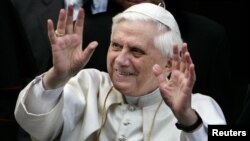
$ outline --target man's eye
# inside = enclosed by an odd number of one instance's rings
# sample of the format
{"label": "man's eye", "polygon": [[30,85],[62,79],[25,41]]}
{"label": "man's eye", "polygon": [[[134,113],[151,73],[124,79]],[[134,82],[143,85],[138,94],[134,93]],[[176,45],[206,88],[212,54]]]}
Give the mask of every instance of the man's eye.
{"label": "man's eye", "polygon": [[111,45],[114,50],[121,50],[122,49],[122,45],[117,44],[119,43],[112,42]]}
{"label": "man's eye", "polygon": [[142,50],[137,48],[132,48],[131,50],[132,54],[136,57],[139,57],[145,54],[146,53]]}

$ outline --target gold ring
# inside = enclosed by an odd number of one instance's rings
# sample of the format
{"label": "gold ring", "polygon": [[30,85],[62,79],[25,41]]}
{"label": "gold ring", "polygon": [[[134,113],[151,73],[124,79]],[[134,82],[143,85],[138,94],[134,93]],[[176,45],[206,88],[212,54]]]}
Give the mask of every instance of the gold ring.
{"label": "gold ring", "polygon": [[56,30],[55,31],[56,37],[61,37],[65,35],[66,34],[60,33]]}

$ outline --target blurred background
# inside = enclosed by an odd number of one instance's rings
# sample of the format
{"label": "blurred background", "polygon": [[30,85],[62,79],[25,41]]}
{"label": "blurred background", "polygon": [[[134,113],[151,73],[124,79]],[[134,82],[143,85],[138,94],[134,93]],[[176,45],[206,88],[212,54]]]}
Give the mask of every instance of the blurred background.
{"label": "blurred background", "polygon": [[[232,110],[233,114],[233,119],[237,120],[242,108],[248,84],[250,83],[250,54],[249,50],[250,46],[249,42],[250,34],[249,36],[250,31],[249,24],[250,17],[249,10],[249,2],[246,0],[181,0],[181,4],[182,8],[188,11],[202,15],[208,17],[213,20],[225,27],[229,39],[230,45],[230,50],[231,54],[230,61],[232,77],[232,82],[233,100],[232,104],[234,108]],[[227,100],[226,96],[224,100]]]}

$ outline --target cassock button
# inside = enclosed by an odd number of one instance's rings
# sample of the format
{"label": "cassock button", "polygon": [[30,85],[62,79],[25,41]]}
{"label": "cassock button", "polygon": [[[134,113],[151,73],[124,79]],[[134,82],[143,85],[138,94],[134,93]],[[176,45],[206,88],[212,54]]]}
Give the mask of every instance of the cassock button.
{"label": "cassock button", "polygon": [[122,124],[125,126],[126,126],[130,124],[131,123],[127,121]]}
{"label": "cassock button", "polygon": [[121,135],[118,139],[118,141],[126,141],[128,139],[123,135]]}
{"label": "cassock button", "polygon": [[136,108],[134,106],[130,105],[127,106],[129,107],[127,107],[129,111],[132,111],[130,112],[135,111]]}

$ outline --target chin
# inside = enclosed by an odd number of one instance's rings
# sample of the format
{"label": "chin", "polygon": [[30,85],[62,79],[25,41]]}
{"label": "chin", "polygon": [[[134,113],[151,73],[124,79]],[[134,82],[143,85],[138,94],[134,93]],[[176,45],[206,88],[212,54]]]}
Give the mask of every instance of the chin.
{"label": "chin", "polygon": [[131,90],[131,85],[121,84],[114,83],[113,86],[114,84],[114,88],[115,88],[120,92],[125,95],[129,95],[129,94]]}

